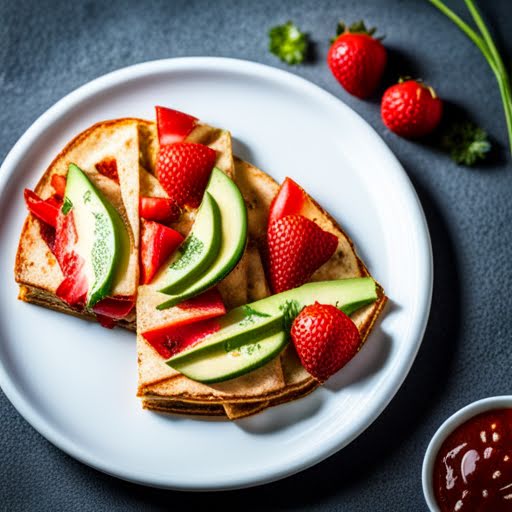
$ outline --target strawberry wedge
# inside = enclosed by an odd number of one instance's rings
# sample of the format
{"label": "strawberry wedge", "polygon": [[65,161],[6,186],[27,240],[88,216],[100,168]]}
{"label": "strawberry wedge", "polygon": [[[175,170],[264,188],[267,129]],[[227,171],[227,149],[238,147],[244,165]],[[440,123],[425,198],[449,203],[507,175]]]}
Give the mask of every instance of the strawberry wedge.
{"label": "strawberry wedge", "polygon": [[217,318],[225,314],[226,310],[219,292],[214,288],[177,306],[181,311],[175,322],[147,331],[141,334],[163,358],[167,359],[171,357],[220,329]]}
{"label": "strawberry wedge", "polygon": [[24,196],[27,208],[36,218],[55,228],[57,225],[57,218],[59,214],[59,207],[58,203],[55,199],[51,198],[43,200],[36,194],[29,189],[25,189]]}
{"label": "strawberry wedge", "polygon": [[156,222],[141,220],[141,247],[140,251],[141,267],[141,279],[143,284],[147,284],[151,282],[160,267],[178,247],[183,242],[183,236],[178,232],[171,228],[165,226]]}
{"label": "strawberry wedge", "polygon": [[167,223],[176,221],[179,219],[181,211],[177,204],[169,198],[157,197],[146,197],[144,196],[140,198],[139,211],[141,217],[146,220]]}
{"label": "strawberry wedge", "polygon": [[159,106],[156,107],[157,128],[158,132],[159,142],[161,146],[183,141],[190,133],[196,125],[198,120],[194,117],[179,111]]}
{"label": "strawberry wedge", "polygon": [[188,142],[179,142],[172,145],[160,146],[156,168],[156,176],[168,196],[180,207],[188,206],[195,208],[199,206],[211,173],[216,161],[216,152],[207,146],[201,144]]}
{"label": "strawberry wedge", "polygon": [[269,218],[268,222],[269,226],[275,221],[287,215],[305,215],[305,210],[308,204],[311,200],[306,192],[294,181],[291,178],[287,177],[281,185],[278,193],[272,202],[270,207]]}

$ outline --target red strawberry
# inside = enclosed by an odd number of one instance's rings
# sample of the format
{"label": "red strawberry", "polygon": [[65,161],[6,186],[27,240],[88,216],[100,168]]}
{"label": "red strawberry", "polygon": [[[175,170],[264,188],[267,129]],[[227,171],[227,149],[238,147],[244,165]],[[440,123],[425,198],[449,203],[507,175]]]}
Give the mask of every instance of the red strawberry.
{"label": "red strawberry", "polygon": [[181,213],[180,209],[176,203],[170,199],[159,197],[140,197],[139,207],[140,217],[146,220],[159,221],[164,223],[177,221],[179,218]]}
{"label": "red strawberry", "polygon": [[163,107],[156,106],[157,127],[158,129],[159,142],[161,146],[178,142],[182,142],[194,128],[197,123],[197,118],[175,110]]}
{"label": "red strawberry", "polygon": [[362,21],[347,28],[340,22],[337,32],[338,36],[330,47],[327,58],[328,64],[334,76],[347,92],[362,99],[371,95],[376,89],[382,77],[387,61],[387,52],[380,40],[372,37],[376,28],[367,29]]}
{"label": "red strawberry", "polygon": [[339,370],[356,354],[361,342],[359,331],[353,321],[344,313],[332,305],[326,305],[315,303],[304,308],[294,321],[291,328],[291,337],[303,366],[315,379],[322,383]]}
{"label": "red strawberry", "polygon": [[64,215],[61,210],[57,217],[57,222],[55,236],[54,253],[61,269],[64,277],[56,291],[56,295],[67,303],[72,306],[84,306],[89,286],[88,280],[84,270],[85,262],[75,249],[78,242],[78,236],[75,224],[73,210]]}
{"label": "red strawberry", "polygon": [[60,207],[55,199],[51,198],[43,200],[36,194],[28,189],[24,189],[24,197],[28,210],[35,216],[42,221],[55,228],[57,225],[57,220],[59,213],[59,209]]}
{"label": "red strawberry", "polygon": [[167,359],[220,328],[217,318],[227,312],[218,289],[213,288],[193,298],[183,302],[178,305],[172,318],[165,325],[157,327],[143,333],[144,338],[150,343],[161,356]]}
{"label": "red strawberry", "polygon": [[415,80],[402,81],[386,90],[382,99],[381,108],[381,114],[384,124],[393,132],[403,137],[414,138],[426,135],[433,131],[438,125],[441,119],[443,106],[441,99],[437,97],[433,89]]}
{"label": "red strawberry", "polygon": [[334,254],[338,244],[338,240],[336,236],[322,229],[312,221],[300,215],[288,215],[273,222],[269,227],[268,234],[269,266],[271,285],[274,293],[279,293],[299,286],[308,281],[312,274]]}
{"label": "red strawberry", "polygon": [[203,144],[181,142],[160,147],[156,169],[156,176],[169,197],[181,207],[185,206],[198,207],[200,203],[210,175],[216,160],[216,152]]}
{"label": "red strawberry", "polygon": [[183,236],[178,232],[157,222],[141,220],[141,247],[140,251],[141,265],[141,280],[144,285],[150,283],[160,267],[177,248],[183,240]]}
{"label": "red strawberry", "polygon": [[280,187],[278,193],[273,200],[270,207],[268,224],[270,225],[276,220],[288,215],[304,215],[305,206],[311,201],[306,192],[294,181],[291,178],[287,177]]}

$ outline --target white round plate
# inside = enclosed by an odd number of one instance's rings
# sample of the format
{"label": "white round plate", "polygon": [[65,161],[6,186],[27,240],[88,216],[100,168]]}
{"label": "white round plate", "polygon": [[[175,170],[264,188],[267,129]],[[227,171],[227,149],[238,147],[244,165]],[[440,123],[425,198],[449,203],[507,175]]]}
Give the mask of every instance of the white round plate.
{"label": "white round plate", "polygon": [[[432,285],[432,255],[427,225],[415,191],[401,165],[371,127],[342,102],[316,86],[292,74],[255,63],[221,58],[185,58],[150,62],[113,72],[80,88],[54,105],[29,128],[7,157],[0,171],[0,258],[4,279],[0,292],[0,386],[15,407],[46,438],[72,456],[104,472],[142,484],[175,489],[200,490],[248,487],[283,478],[321,461],[343,447],[364,431],[386,407],[407,375],[422,340],[430,308]],[[353,238],[364,261],[390,297],[390,305],[360,353],[321,389],[303,399],[236,422],[204,420],[145,412],[135,396],[137,379],[135,335],[118,329],[110,332],[99,326],[18,301],[12,271],[18,238],[26,212],[22,190],[33,186],[56,154],[73,136],[99,120],[122,117],[154,118],[154,105],[164,105],[194,114],[206,122],[232,130],[235,153],[257,165],[280,182],[287,176],[293,177],[334,216]]]}

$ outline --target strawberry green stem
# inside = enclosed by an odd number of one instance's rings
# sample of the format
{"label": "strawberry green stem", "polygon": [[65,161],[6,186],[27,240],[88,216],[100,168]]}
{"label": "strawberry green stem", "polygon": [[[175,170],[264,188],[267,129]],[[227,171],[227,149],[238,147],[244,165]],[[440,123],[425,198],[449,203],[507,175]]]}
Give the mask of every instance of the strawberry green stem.
{"label": "strawberry green stem", "polygon": [[506,122],[511,154],[512,152],[512,93],[508,74],[501,57],[484,22],[472,0],[465,0],[467,6],[476,24],[482,35],[481,36],[440,0],[431,0],[429,1],[444,14],[466,34],[480,50],[494,73],[497,81],[502,99]]}

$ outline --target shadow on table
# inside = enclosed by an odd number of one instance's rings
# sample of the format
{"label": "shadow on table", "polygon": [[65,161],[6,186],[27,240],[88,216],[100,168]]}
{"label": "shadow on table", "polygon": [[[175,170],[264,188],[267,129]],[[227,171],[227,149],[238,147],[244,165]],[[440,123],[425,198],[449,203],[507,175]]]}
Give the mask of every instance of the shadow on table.
{"label": "shadow on table", "polygon": [[[396,455],[402,447],[427,420],[432,409],[441,398],[452,371],[461,315],[460,306],[460,285],[455,248],[448,228],[433,198],[416,182],[416,188],[426,214],[431,235],[434,254],[434,288],[431,312],[424,340],[412,369],[404,384],[388,407],[372,426],[351,444],[319,465],[281,481],[262,487],[225,493],[180,493],[151,489],[127,483],[114,483],[117,492],[124,491],[135,499],[162,509],[182,503],[191,509],[204,508],[277,509],[291,509],[316,504],[353,486],[355,482],[364,482],[377,471],[381,462]],[[411,469],[419,474],[420,467]]]}

